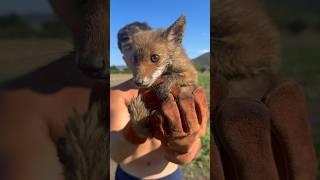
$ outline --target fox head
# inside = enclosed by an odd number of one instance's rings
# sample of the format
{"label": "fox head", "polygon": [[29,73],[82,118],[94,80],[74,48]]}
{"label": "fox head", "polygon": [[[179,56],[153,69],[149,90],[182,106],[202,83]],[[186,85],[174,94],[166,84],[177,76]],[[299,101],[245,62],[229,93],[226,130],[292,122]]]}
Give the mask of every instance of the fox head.
{"label": "fox head", "polygon": [[49,0],[55,12],[63,21],[71,31],[73,36],[76,57],[75,60],[77,64],[84,73],[92,77],[106,79],[108,72],[108,68],[107,49],[109,49],[109,43],[107,43],[107,35],[109,32],[109,28],[107,27],[109,24],[109,13],[108,2],[110,1],[104,0]]}
{"label": "fox head", "polygon": [[149,87],[162,75],[167,72],[168,68],[172,65],[174,58],[176,49],[181,47],[186,21],[185,16],[181,16],[168,28],[164,30],[152,30],[142,31],[135,34],[134,33],[132,46],[134,67],[133,71],[134,81],[138,87]]}

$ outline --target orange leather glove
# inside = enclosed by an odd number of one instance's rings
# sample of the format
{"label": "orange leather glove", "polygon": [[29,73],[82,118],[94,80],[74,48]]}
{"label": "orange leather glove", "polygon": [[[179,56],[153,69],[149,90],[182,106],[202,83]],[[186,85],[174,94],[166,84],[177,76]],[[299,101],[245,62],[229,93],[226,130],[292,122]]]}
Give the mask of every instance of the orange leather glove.
{"label": "orange leather glove", "polygon": [[179,87],[181,88],[174,87],[168,97],[161,105],[160,109],[153,111],[149,119],[152,130],[153,136],[161,141],[165,151],[165,157],[170,161],[179,164],[184,164],[189,162],[195,158],[201,146],[200,137],[204,135],[207,127],[208,115],[208,106],[204,89],[200,87],[192,88],[190,91],[190,87]]}
{"label": "orange leather glove", "polygon": [[140,144],[145,142],[147,138],[155,137],[161,141],[164,147],[166,153],[165,155],[168,160],[180,164],[189,163],[195,157],[201,146],[200,137],[205,134],[208,118],[208,106],[204,89],[200,87],[174,87],[166,100],[163,102],[157,98],[154,90],[150,89],[141,89],[138,97],[132,99],[128,108],[131,118],[131,119],[124,129],[123,134],[128,141],[134,144]]}
{"label": "orange leather glove", "polygon": [[149,118],[152,111],[160,108],[162,103],[162,101],[158,100],[154,90],[150,89],[141,89],[139,90],[139,94],[137,97],[133,97],[128,106],[128,110],[130,115],[130,120],[123,130],[123,134],[126,140],[136,145],[144,143],[147,139],[153,137],[151,125]]}

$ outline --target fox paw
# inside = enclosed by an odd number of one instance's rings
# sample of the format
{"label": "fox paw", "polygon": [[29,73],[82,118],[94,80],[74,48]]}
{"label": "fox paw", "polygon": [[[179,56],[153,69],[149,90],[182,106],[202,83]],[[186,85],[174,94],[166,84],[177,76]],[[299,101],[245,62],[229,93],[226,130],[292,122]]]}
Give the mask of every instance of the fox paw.
{"label": "fox paw", "polygon": [[156,93],[157,96],[159,100],[163,101],[166,100],[170,92],[170,89],[167,84],[163,83],[164,84],[155,85],[153,88]]}
{"label": "fox paw", "polygon": [[151,134],[149,126],[148,116],[149,118],[150,113],[142,100],[140,95],[136,97],[133,97],[128,106],[128,110],[130,115],[130,119],[132,122],[132,126],[133,128],[136,132],[138,134],[142,137],[149,137]]}

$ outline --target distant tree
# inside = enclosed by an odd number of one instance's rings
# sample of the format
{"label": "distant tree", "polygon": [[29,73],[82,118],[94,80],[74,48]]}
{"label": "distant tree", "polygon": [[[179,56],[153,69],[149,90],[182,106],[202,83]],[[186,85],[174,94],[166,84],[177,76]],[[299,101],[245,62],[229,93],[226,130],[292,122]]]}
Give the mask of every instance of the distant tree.
{"label": "distant tree", "polygon": [[307,29],[308,25],[308,24],[305,20],[301,19],[295,19],[288,23],[288,28],[291,34],[292,33],[294,35],[298,35],[305,31]]}
{"label": "distant tree", "polygon": [[46,21],[48,22],[44,22],[41,26],[42,26],[42,30],[41,31],[38,35],[44,37],[59,37],[63,38],[66,37],[70,37],[70,33],[63,23],[59,21]]}
{"label": "distant tree", "polygon": [[131,71],[128,67],[124,67],[126,68],[123,68],[122,72],[125,73],[131,73]]}
{"label": "distant tree", "polygon": [[0,38],[15,38],[36,37],[45,38],[49,37],[62,38],[70,37],[70,33],[63,23],[59,21],[48,21],[41,24],[39,29],[39,26],[31,26],[33,25],[27,23],[24,19],[19,16],[15,14],[6,14],[8,15],[4,15],[0,16]]}
{"label": "distant tree", "polygon": [[200,72],[204,72],[208,69],[206,67],[202,66],[201,66],[199,70]]}
{"label": "distant tree", "polygon": [[204,72],[208,70],[204,65],[196,64],[193,65],[196,67],[197,71],[202,72]]}
{"label": "distant tree", "polygon": [[33,31],[30,25],[24,21],[21,17],[15,14],[10,14],[6,15],[0,16],[0,37],[5,38],[15,38],[28,37],[33,35]]}
{"label": "distant tree", "polygon": [[320,22],[319,22],[315,24],[315,29],[317,33],[320,33]]}
{"label": "distant tree", "polygon": [[115,66],[114,65],[110,67],[110,72],[113,73],[119,73],[119,69]]}
{"label": "distant tree", "polygon": [[7,14],[9,15],[0,16],[0,27],[4,28],[11,27],[27,27],[28,25],[27,23],[22,20],[22,18],[15,14]]}

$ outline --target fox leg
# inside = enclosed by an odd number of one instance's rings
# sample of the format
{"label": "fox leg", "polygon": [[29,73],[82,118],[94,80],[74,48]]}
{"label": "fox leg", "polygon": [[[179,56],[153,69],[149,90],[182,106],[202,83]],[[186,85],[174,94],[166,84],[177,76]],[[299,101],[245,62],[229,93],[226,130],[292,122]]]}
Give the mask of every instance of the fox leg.
{"label": "fox leg", "polygon": [[158,99],[163,101],[167,98],[169,94],[173,84],[175,84],[177,76],[175,75],[171,75],[169,76],[168,76],[166,80],[163,82],[159,84],[153,86],[154,91],[155,91],[158,98]]}
{"label": "fox leg", "polygon": [[77,112],[71,117],[65,128],[66,132],[65,137],[61,137],[57,145],[57,149],[60,160],[64,166],[64,175],[66,180],[79,179],[83,180],[96,179],[106,179],[109,175],[108,158],[109,154],[108,147],[109,137],[106,131],[105,126],[106,121],[99,116],[102,110],[100,108],[98,104],[94,103],[91,107],[88,112],[84,114],[80,114]]}
{"label": "fox leg", "polygon": [[128,106],[128,110],[130,115],[130,119],[132,122],[133,129],[140,135],[144,137],[148,137],[151,136],[151,132],[150,131],[148,118],[150,114],[149,110],[146,107],[140,95],[138,96],[133,98],[130,102]]}
{"label": "fox leg", "polygon": [[153,86],[154,91],[155,91],[157,96],[159,100],[163,100],[167,99],[168,96],[174,85],[176,85],[182,87],[191,87],[189,88],[184,88],[185,90],[188,89],[189,92],[190,90],[190,93],[195,89],[196,81],[186,78],[189,75],[185,73],[173,73],[169,75],[166,80],[159,84]]}

